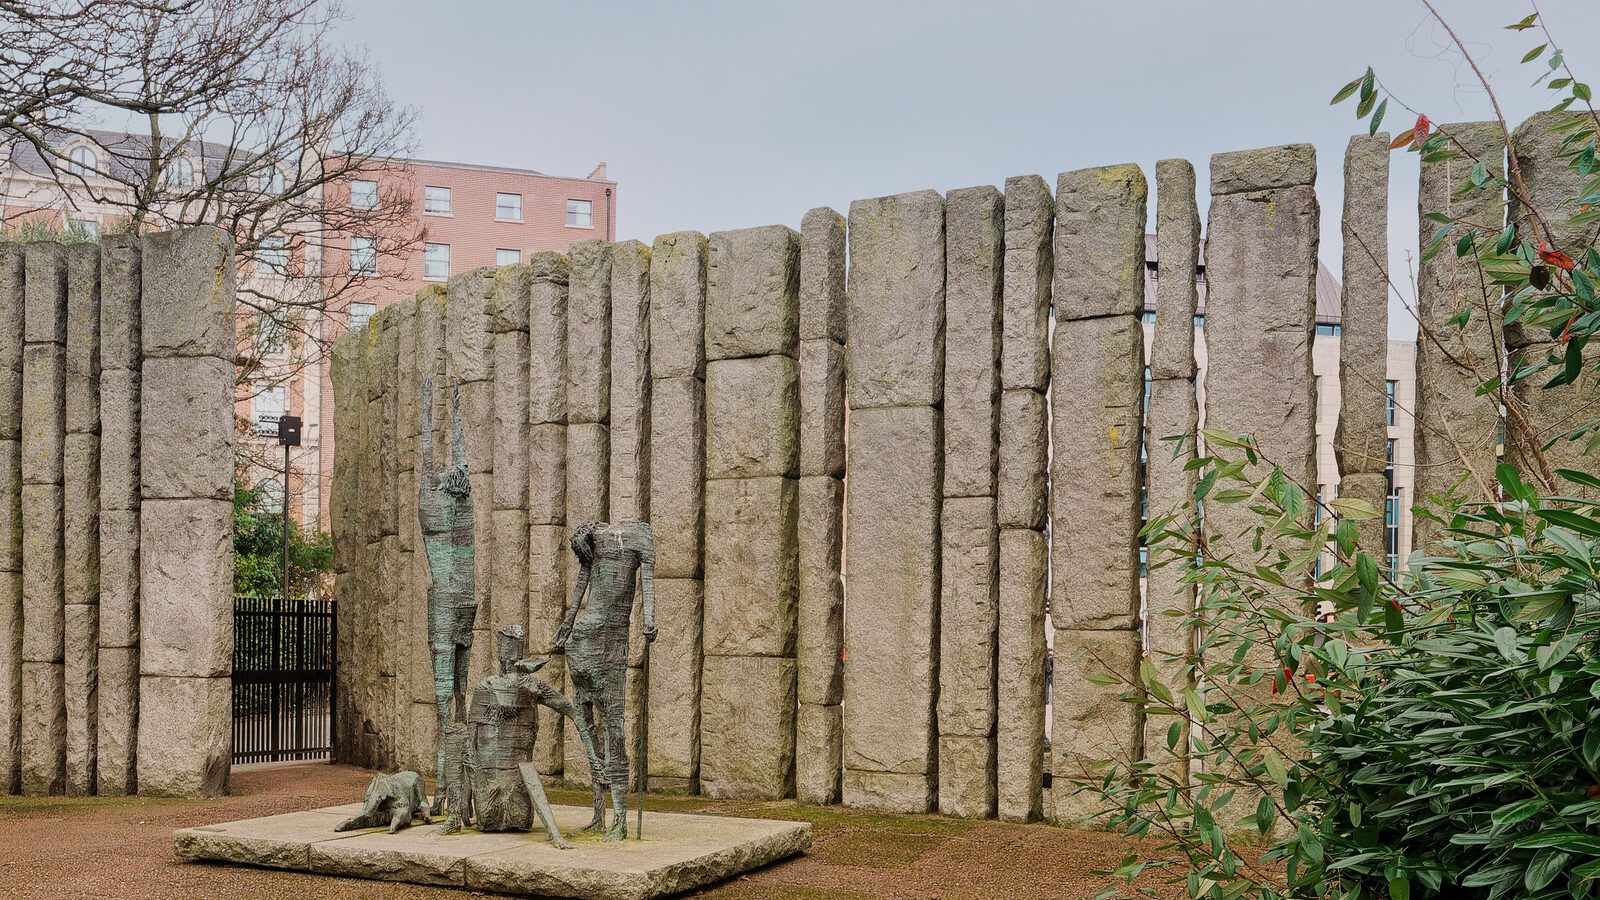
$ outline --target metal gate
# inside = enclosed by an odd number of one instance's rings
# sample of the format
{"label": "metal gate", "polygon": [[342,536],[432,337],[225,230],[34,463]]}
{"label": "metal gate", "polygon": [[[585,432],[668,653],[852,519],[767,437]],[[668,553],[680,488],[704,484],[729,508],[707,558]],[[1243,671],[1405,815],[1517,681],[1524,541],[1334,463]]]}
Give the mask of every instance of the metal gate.
{"label": "metal gate", "polygon": [[292,760],[326,759],[330,755],[333,720],[333,674],[336,661],[334,601],[236,596],[234,607],[234,668],[232,686],[232,760],[234,764]]}

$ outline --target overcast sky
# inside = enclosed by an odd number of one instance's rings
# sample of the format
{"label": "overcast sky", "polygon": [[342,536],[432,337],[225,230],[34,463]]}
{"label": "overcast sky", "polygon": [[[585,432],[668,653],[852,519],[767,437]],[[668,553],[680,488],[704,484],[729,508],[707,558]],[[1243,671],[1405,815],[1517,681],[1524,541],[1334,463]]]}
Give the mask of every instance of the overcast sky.
{"label": "overcast sky", "polygon": [[[345,0],[352,16],[341,35],[371,51],[395,99],[420,109],[419,151],[426,158],[511,166],[582,177],[603,159],[618,185],[618,237],[644,240],[677,229],[715,230],[780,223],[797,227],[806,209],[825,204],[845,212],[851,200],[925,188],[948,190],[1037,172],[1052,184],[1059,171],[1133,160],[1152,178],[1157,159],[1184,156],[1197,166],[1204,210],[1207,161],[1214,152],[1309,140],[1318,148],[1323,260],[1338,274],[1342,155],[1356,124],[1351,106],[1329,107],[1331,94],[1370,64],[1400,98],[1440,123],[1490,117],[1488,100],[1416,0],[1207,0],[879,2],[868,0],[613,2],[518,2],[503,0]],[[1537,72],[1517,61],[1543,38],[1502,29],[1531,10],[1515,0],[1435,0],[1493,79],[1512,124],[1548,104],[1549,91],[1529,86]],[[1600,61],[1581,57],[1600,28],[1600,1],[1544,0],[1542,7],[1580,75],[1600,81]],[[1398,272],[1416,241],[1416,155],[1396,154],[1391,183],[1391,257]],[[1404,131],[1413,118],[1392,104],[1385,130]],[[1393,303],[1391,334],[1409,337],[1415,330]]]}

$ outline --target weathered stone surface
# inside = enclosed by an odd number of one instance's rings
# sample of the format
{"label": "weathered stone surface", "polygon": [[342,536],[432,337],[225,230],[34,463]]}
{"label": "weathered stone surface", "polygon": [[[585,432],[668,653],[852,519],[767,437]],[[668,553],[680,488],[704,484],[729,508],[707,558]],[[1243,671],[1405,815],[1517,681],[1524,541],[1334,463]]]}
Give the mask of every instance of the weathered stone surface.
{"label": "weathered stone surface", "polygon": [[25,524],[22,535],[23,616],[22,659],[31,662],[61,662],[63,657],[64,543],[63,489],[58,485],[24,484],[21,490],[22,519]]}
{"label": "weathered stone surface", "polygon": [[850,209],[849,338],[847,345],[850,405],[852,409],[918,404],[933,405],[943,398],[945,293],[944,203],[936,192],[926,191],[853,202]]}
{"label": "weathered stone surface", "polygon": [[490,327],[494,335],[518,331],[525,332],[529,329],[531,297],[532,271],[528,265],[497,266],[494,270],[490,299]]}
{"label": "weathered stone surface", "polygon": [[707,477],[712,479],[794,475],[797,471],[799,450],[799,392],[795,359],[789,356],[775,355],[735,359],[715,360],[708,363],[705,387]]}
{"label": "weathered stone surface", "polygon": [[[25,278],[26,268],[26,247],[20,244],[9,244],[0,248],[0,336],[0,370],[20,371],[22,362],[21,352],[24,341],[26,292]],[[5,435],[15,440],[14,424],[9,420]]]}
{"label": "weathered stone surface", "polygon": [[214,797],[226,791],[229,772],[231,709],[231,680],[227,678],[196,678],[146,674],[140,679],[136,776],[140,795]]}
{"label": "weathered stone surface", "polygon": [[651,252],[651,373],[654,378],[704,377],[705,356],[704,343],[708,242],[705,236],[697,232],[685,231],[656,237]]}
{"label": "weathered stone surface", "polygon": [[1251,150],[1216,153],[1210,159],[1211,194],[1218,195],[1275,189],[1314,184],[1316,176],[1315,148],[1309,144],[1293,144]]}
{"label": "weathered stone surface", "polygon": [[1054,350],[1052,496],[1054,548],[1052,617],[1057,628],[1134,628],[1140,601],[1138,556],[1141,414],[1143,387],[1143,333],[1137,316],[1119,315],[1094,319],[1070,320],[1057,324]]}
{"label": "weathered stone surface", "polygon": [[71,433],[99,433],[100,311],[100,250],[96,244],[82,244],[67,247],[67,274],[68,278],[66,344],[66,430]]}
{"label": "weathered stone surface", "polygon": [[494,335],[495,373],[493,395],[494,440],[492,454],[495,475],[493,505],[496,510],[525,509],[528,503],[529,468],[528,383],[526,375],[528,367],[528,338],[524,332],[510,331]]}
{"label": "weathered stone surface", "polygon": [[493,554],[487,575],[492,579],[491,631],[514,626],[526,627],[528,617],[529,575],[529,536],[526,513],[519,509],[494,510]]}
{"label": "weathered stone surface", "polygon": [[571,266],[566,255],[543,251],[530,257],[532,276],[529,331],[529,424],[562,423],[566,422],[568,297]]}
{"label": "weathered stone surface", "polygon": [[15,440],[0,440],[0,572],[20,572],[22,568],[22,542],[23,518],[21,506],[20,453],[20,442]]}
{"label": "weathered stone surface", "polygon": [[798,707],[796,721],[796,797],[801,803],[832,804],[840,801],[842,789],[842,708],[837,705],[820,705],[801,702]]}
{"label": "weathered stone surface", "polygon": [[[933,771],[937,590],[940,452],[938,411],[930,406],[853,410],[850,423],[847,537],[849,616],[846,621],[845,714],[845,763],[848,771],[910,774],[927,780]],[[881,794],[897,808],[914,804],[915,795],[902,786],[867,787],[858,781],[857,796],[868,803]],[[846,802],[851,802],[851,780],[847,771]]]}
{"label": "weathered stone surface", "polygon": [[844,392],[845,354],[843,345],[830,339],[802,340],[799,353],[799,474],[843,477],[845,464],[844,440],[845,398]]}
{"label": "weathered stone surface", "polygon": [[140,469],[143,498],[209,498],[230,500],[233,486],[234,370],[231,361],[214,357],[191,358],[154,358],[144,361],[140,387],[140,432],[160,436],[160,440],[141,442]]}
{"label": "weathered stone surface", "polygon": [[102,510],[100,517],[99,561],[100,631],[101,645],[105,647],[137,647],[139,635],[138,616],[140,536],[139,512],[135,510]]}
{"label": "weathered stone surface", "polygon": [[1147,183],[1137,164],[1126,164],[1065,172],[1058,177],[1054,242],[1055,273],[1052,296],[1059,320],[1118,315],[1139,315],[1143,309],[1144,263]]}
{"label": "weathered stone surface", "polygon": [[[459,384],[460,406],[469,472],[474,475],[492,473],[494,460],[495,402],[493,382],[488,380]],[[388,404],[385,396],[385,402],[370,408],[373,445],[379,454],[375,465],[381,477],[388,474],[384,462],[386,458],[385,449],[391,447],[392,421],[384,414]],[[476,495],[489,498],[491,502],[475,504],[475,509],[492,509],[492,495],[486,492]],[[373,374],[379,378],[388,378],[388,373],[381,370]],[[387,510],[379,512],[382,519],[387,520]]]}
{"label": "weathered stone surface", "polygon": [[23,482],[29,484],[60,484],[62,477],[62,455],[65,430],[64,394],[65,372],[64,348],[55,343],[30,343],[24,347],[21,443],[21,473]]}
{"label": "weathered stone surface", "polygon": [[[1136,630],[1079,631],[1056,629],[1054,641],[1052,764],[1053,785],[1071,784],[1071,779],[1092,776],[1092,767],[1097,761],[1111,759],[1124,763],[1138,758],[1142,729],[1140,707],[1120,700],[1126,684],[1137,683],[1141,645]],[[1056,821],[1061,824],[1080,823],[1099,811],[1099,801],[1093,795],[1053,790]],[[1120,680],[1114,685],[1097,685],[1087,680],[1094,675],[1110,675]]]}
{"label": "weathered stone surface", "polygon": [[797,511],[799,578],[797,627],[798,693],[801,704],[838,705],[844,693],[842,664],[844,609],[841,569],[843,542],[843,482],[829,476],[809,476],[799,479]]}
{"label": "weathered stone surface", "polygon": [[938,808],[942,814],[970,818],[989,818],[994,816],[996,807],[995,786],[995,745],[991,736],[941,735],[939,739]]}
{"label": "weathered stone surface", "polygon": [[67,794],[87,797],[95,793],[96,755],[98,702],[98,640],[97,636],[98,608],[88,604],[70,604],[65,608],[66,646],[64,669],[65,714],[67,723],[66,742]]}
{"label": "weathered stone surface", "polygon": [[98,437],[91,434],[68,434],[65,447],[64,510],[64,542],[66,558],[72,561],[65,574],[65,603],[97,603],[99,590],[99,495]]}
{"label": "weathered stone surface", "polygon": [[936,776],[931,774],[910,774],[861,770],[846,768],[843,777],[843,801],[846,806],[904,813],[925,813],[933,810],[935,806]]}
{"label": "weathered stone surface", "polygon": [[[1196,472],[1185,468],[1196,456],[1197,409],[1194,384],[1188,378],[1163,378],[1152,381],[1146,420],[1147,451],[1146,480],[1147,510],[1151,519],[1167,515],[1179,515],[1179,522],[1192,521]],[[1163,551],[1152,547],[1146,584],[1146,612],[1144,621],[1146,653],[1160,679],[1177,694],[1191,680],[1185,659],[1195,652],[1194,629],[1183,620],[1194,610],[1194,587],[1183,583],[1184,576],[1192,569],[1191,557],[1175,544]],[[1157,760],[1162,774],[1187,784],[1188,718],[1148,714],[1144,728],[1145,758]],[[1177,753],[1168,748],[1167,733],[1174,720],[1180,724],[1180,742]],[[1182,435],[1187,438],[1181,445],[1169,438]]]}
{"label": "weathered stone surface", "polygon": [[9,793],[20,792],[21,715],[23,699],[21,674],[23,618],[21,572],[0,572],[0,788]]}
{"label": "weathered stone surface", "polygon": [[1339,344],[1340,409],[1334,444],[1340,472],[1382,473],[1387,463],[1387,356],[1388,326],[1387,233],[1389,150],[1386,132],[1370,137],[1351,137],[1345,157],[1343,228],[1342,331]]}
{"label": "weathered stone surface", "polygon": [[[1386,475],[1380,473],[1357,473],[1342,474],[1338,487],[1339,498],[1364,501],[1381,513],[1386,509],[1388,490]],[[1384,515],[1372,519],[1356,520],[1358,546],[1371,555],[1374,560],[1384,560],[1387,552],[1387,531]]]}
{"label": "weathered stone surface", "polygon": [[1001,527],[1044,529],[1046,520],[1049,453],[1047,401],[1044,392],[1025,388],[1003,391],[1000,399],[997,495],[997,524]]}
{"label": "weathered stone surface", "polygon": [[197,500],[146,500],[141,509],[141,577],[139,606],[141,673],[147,676],[225,677],[231,673],[233,642],[232,589],[233,572],[232,503],[201,498]]}
{"label": "weathered stone surface", "polygon": [[21,761],[21,793],[34,796],[58,795],[66,792],[66,714],[64,698],[64,671],[62,662],[26,661],[22,662]]}
{"label": "weathered stone surface", "polygon": [[808,211],[802,219],[799,301],[799,337],[801,341],[823,339],[843,343],[846,335],[846,305],[845,282],[847,252],[845,218],[832,208],[820,207]]}
{"label": "weathered stone surface", "polygon": [[607,515],[608,429],[602,424],[584,423],[567,426],[567,469],[566,488],[567,510],[566,521],[574,526],[586,521],[606,521]]}
{"label": "weathered stone surface", "polygon": [[100,378],[101,412],[100,496],[103,508],[128,510],[137,508],[141,487],[139,452],[140,437],[139,420],[141,408],[139,372],[135,370],[104,370]]}
{"label": "weathered stone surface", "polygon": [[1041,531],[1007,528],[1000,531],[997,648],[997,679],[996,754],[998,816],[1009,821],[1031,821],[1040,817],[1045,717],[1044,661],[1046,656],[1045,611],[1050,549]]}
{"label": "weathered stone surface", "polygon": [[24,340],[28,343],[47,343],[64,344],[66,336],[66,312],[67,288],[66,247],[52,242],[33,242],[26,246],[25,323]]}
{"label": "weathered stone surface", "polygon": [[700,783],[703,794],[721,798],[779,799],[794,794],[795,728],[795,662],[791,657],[717,656],[708,654],[704,661],[704,693],[701,711],[701,752]]}
{"label": "weathered stone surface", "polygon": [[[451,382],[462,384],[489,380],[492,376],[493,361],[492,320],[495,271],[492,267],[482,267],[451,277],[446,286],[447,302],[445,320],[445,351],[446,367]],[[369,397],[384,386],[384,381],[375,379],[368,382]]]}
{"label": "weathered stone surface", "polygon": [[576,243],[569,250],[573,265],[568,298],[567,347],[567,411],[569,423],[607,423],[610,413],[611,247],[605,241],[594,240]]}
{"label": "weathered stone surface", "polygon": [[1008,178],[1005,185],[1003,304],[1003,348],[1001,364],[1002,386],[1007,389],[1024,387],[1042,390],[1048,386],[1050,366],[1048,334],[1051,284],[1054,262],[1052,241],[1054,202],[1045,179],[1035,175]]}
{"label": "weathered stone surface", "polygon": [[1196,179],[1193,167],[1186,159],[1166,159],[1158,162],[1156,168],[1158,190],[1157,259],[1159,276],[1156,283],[1156,313],[1150,363],[1152,378],[1193,378],[1196,372],[1194,356],[1194,321],[1198,300],[1198,286],[1192,274],[1197,270],[1201,237],[1200,222],[1196,201]]}
{"label": "weathered stone surface", "polygon": [[141,305],[140,300],[141,272],[140,239],[133,235],[114,235],[103,237],[100,243],[101,293],[99,334],[100,338],[101,367],[105,370],[138,368],[141,357]]}
{"label": "weathered stone surface", "polygon": [[565,521],[565,511],[567,435],[565,424],[546,424],[529,425],[527,433],[528,461],[528,513],[531,524],[558,524]]}
{"label": "weathered stone surface", "polygon": [[714,233],[710,237],[706,272],[705,353],[709,361],[780,353],[793,356],[798,338],[798,295],[800,271],[800,235],[785,226],[770,226]]}
{"label": "weathered stone surface", "polygon": [[656,573],[663,578],[700,578],[702,570],[702,532],[706,442],[705,419],[705,384],[697,377],[654,378],[652,388],[650,508],[657,552]]}
{"label": "weathered stone surface", "polygon": [[[955,498],[946,497],[942,507],[940,589],[938,728],[940,735],[991,736],[995,718],[995,674],[998,589],[998,549],[993,497]],[[940,759],[941,772],[947,761]]]}
{"label": "weathered stone surface", "polygon": [[628,241],[614,245],[612,262],[611,384],[610,516],[615,520],[649,521],[649,445],[651,410],[649,248],[638,241]]}
{"label": "weathered stone surface", "polygon": [[707,655],[793,656],[795,643],[798,566],[796,531],[797,481],[791,478],[765,477],[732,479],[711,479],[706,482],[705,589],[704,647]]}
{"label": "weathered stone surface", "polygon": [[1004,218],[1004,202],[998,190],[987,186],[950,191],[946,203],[946,348],[944,364],[944,494],[953,497],[994,496],[1000,383]]}
{"label": "weathered stone surface", "polygon": [[96,765],[97,792],[103,796],[117,796],[135,793],[136,785],[134,753],[137,733],[139,666],[137,649],[130,647],[101,647],[98,658]]}
{"label": "weathered stone surface", "polygon": [[140,255],[141,290],[140,295],[141,352],[145,358],[210,356],[232,361],[238,347],[235,330],[236,273],[234,240],[225,230],[212,226],[200,226],[144,235]]}
{"label": "weathered stone surface", "polygon": [[700,753],[700,728],[702,681],[702,641],[703,601],[702,584],[699,580],[682,578],[660,578],[655,581],[658,638],[652,646],[649,669],[648,752],[650,776],[695,780],[698,776]]}

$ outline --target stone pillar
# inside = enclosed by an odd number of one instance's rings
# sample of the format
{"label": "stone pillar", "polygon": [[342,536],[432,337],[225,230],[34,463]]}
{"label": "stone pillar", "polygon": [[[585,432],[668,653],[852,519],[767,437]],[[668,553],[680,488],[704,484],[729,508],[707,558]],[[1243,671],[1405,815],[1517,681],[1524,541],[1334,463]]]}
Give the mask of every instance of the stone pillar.
{"label": "stone pillar", "polygon": [[[609,431],[608,518],[613,521],[649,521],[650,334],[649,327],[649,248],[638,241],[627,241],[611,246],[610,404]],[[646,679],[642,591],[636,591],[630,622],[629,669],[627,675],[627,732],[630,758],[637,752],[640,729],[645,727],[648,704]]]}
{"label": "stone pillar", "polygon": [[415,611],[419,603],[426,604],[427,575],[425,561],[418,570],[421,556],[417,501],[417,460],[422,424],[420,419],[422,388],[418,334],[421,300],[416,296],[397,302],[397,366],[395,376],[395,487],[397,526],[392,617],[395,640],[393,698],[393,766],[423,772],[432,769],[432,746],[418,740],[413,698],[426,636],[425,619],[418,628]]}
{"label": "stone pillar", "polygon": [[930,812],[936,801],[939,586],[945,334],[945,267],[944,204],[937,192],[927,191],[853,202],[849,219],[850,273],[847,353],[850,409],[848,449],[847,586],[851,612],[847,619],[844,697],[844,797],[846,804],[906,812]]}
{"label": "stone pillar", "polygon": [[[1344,161],[1342,323],[1339,357],[1340,408],[1335,436],[1335,451],[1340,475],[1338,495],[1368,503],[1381,512],[1385,509],[1389,490],[1384,473],[1388,463],[1387,388],[1387,335],[1389,287],[1387,277],[1389,135],[1382,133],[1372,136],[1354,136],[1349,141]],[[1385,517],[1356,521],[1359,547],[1381,563],[1386,555]]]}
{"label": "stone pillar", "polygon": [[779,799],[794,793],[796,682],[795,638],[798,595],[797,506],[799,441],[797,360],[800,236],[787,227],[772,226],[712,234],[709,245],[705,323],[706,383],[706,444],[703,701],[701,719],[701,789],[710,796]]}
{"label": "stone pillar", "polygon": [[945,222],[946,274],[943,505],[941,528],[940,677],[937,712],[939,739],[939,811],[951,815],[986,818],[996,813],[995,745],[999,546],[995,504],[998,443],[1004,230],[1004,202],[999,190],[986,186],[949,191],[946,198]]}
{"label": "stone pillar", "polygon": [[64,540],[65,559],[74,561],[64,569],[65,607],[64,681],[67,724],[67,792],[82,797],[96,793],[99,631],[100,392],[100,247],[96,244],[79,244],[67,248],[68,297],[65,353]]}
{"label": "stone pillar", "polygon": [[22,475],[20,465],[23,401],[23,374],[25,279],[25,251],[22,245],[0,246],[0,793],[14,794],[21,790],[22,682],[23,634],[24,620],[22,600]]}
{"label": "stone pillar", "polygon": [[215,227],[197,227],[143,237],[142,253],[140,503],[140,672],[137,777],[141,794],[215,796],[226,789],[230,760],[233,547],[232,538],[235,319],[234,248],[230,235]]}
{"label": "stone pillar", "polygon": [[64,532],[63,503],[65,416],[66,260],[63,246],[51,243],[31,243],[26,249],[26,264],[21,451],[22,593],[22,791],[28,795],[60,794],[66,791],[66,715],[64,699]]}
{"label": "stone pillar", "polygon": [[[571,265],[566,255],[543,251],[530,257],[530,289],[528,378],[528,484],[527,488],[528,542],[528,623],[530,652],[547,652],[552,646],[566,610],[566,567],[570,552],[566,525],[567,355],[567,304]],[[535,746],[535,761],[546,776],[561,775],[564,770],[564,719],[549,709],[540,708],[540,737]],[[552,685],[562,685],[565,673],[563,657],[553,658],[542,674]]]}
{"label": "stone pillar", "polygon": [[139,453],[140,427],[140,243],[136,237],[120,235],[103,239],[100,251],[100,367],[99,574],[100,578],[97,739],[97,791],[104,795],[132,794],[136,791],[135,754],[139,701],[139,512],[140,498]]}
{"label": "stone pillar", "polygon": [[685,793],[700,792],[701,701],[703,648],[703,535],[706,452],[705,411],[705,316],[708,241],[697,232],[679,232],[658,237],[651,248],[649,325],[651,334],[650,510],[656,543],[656,618],[659,637],[652,648],[649,677],[648,770],[651,790]]}
{"label": "stone pillar", "polygon": [[371,546],[374,606],[371,626],[378,637],[370,648],[376,670],[371,711],[373,719],[374,768],[394,768],[398,718],[396,703],[399,693],[397,673],[403,651],[398,642],[381,636],[399,634],[400,554],[398,547],[399,500],[398,446],[401,428],[398,415],[399,337],[406,307],[399,303],[382,310],[371,322],[378,328],[369,385],[376,387],[371,423],[380,476],[378,494],[380,515],[378,536]]}
{"label": "stone pillar", "polygon": [[[589,520],[603,522],[608,520],[610,451],[609,447],[612,247],[601,239],[576,243],[569,249],[572,266],[568,304],[567,341],[567,381],[566,522],[569,529]],[[568,722],[564,740],[564,773],[567,780],[589,784],[588,765],[575,729]],[[563,557],[569,586],[575,584],[578,562],[568,547]],[[629,735],[629,748],[636,746]]]}
{"label": "stone pillar", "polygon": [[[1490,303],[1500,303],[1501,289],[1481,282],[1474,259],[1456,257],[1450,237],[1439,254],[1418,262],[1418,320],[1414,497],[1404,502],[1438,509],[1438,499],[1453,490],[1465,499],[1495,499],[1500,417],[1495,396],[1477,396],[1476,388],[1499,373],[1500,316],[1484,314]],[[1505,211],[1501,188],[1473,189],[1458,197],[1454,194],[1475,164],[1471,157],[1485,160],[1491,179],[1504,177],[1504,138],[1497,122],[1440,125],[1467,151],[1454,159],[1421,164],[1418,191],[1418,216],[1444,211],[1478,227],[1485,234],[1503,229]],[[1413,515],[1413,546],[1422,550],[1438,536],[1438,525],[1425,516]],[[1439,225],[1423,217],[1419,229],[1419,245],[1426,244]],[[1470,306],[1472,310],[1463,326],[1449,321]],[[1465,481],[1457,485],[1462,472],[1469,473]]]}
{"label": "stone pillar", "polygon": [[845,291],[846,245],[845,218],[830,208],[809,211],[802,221],[799,293],[799,480],[797,502],[798,593],[797,644],[796,795],[803,802],[822,804],[839,802],[842,790],[843,604],[842,554],[843,538]]}
{"label": "stone pillar", "polygon": [[529,314],[531,299],[531,270],[525,265],[496,268],[491,297],[491,326],[493,330],[494,384],[494,554],[490,570],[493,597],[491,636],[502,627],[525,626],[528,618],[528,536],[527,503],[528,480]]}
{"label": "stone pillar", "polygon": [[1136,678],[1140,654],[1139,605],[1140,456],[1144,365],[1142,325],[1147,182],[1138,167],[1130,164],[1062,173],[1057,182],[1053,298],[1057,315],[1052,361],[1053,445],[1052,469],[1053,581],[1051,613],[1054,635],[1052,768],[1055,819],[1063,824],[1080,821],[1096,812],[1096,801],[1070,791],[1073,778],[1085,776],[1096,761],[1110,759],[1125,765],[1137,760],[1143,733],[1138,708],[1120,701],[1125,685],[1092,685],[1089,677],[1109,673],[1127,681]]}
{"label": "stone pillar", "polygon": [[458,390],[473,500],[475,547],[475,590],[478,601],[468,685],[498,670],[494,654],[493,613],[494,507],[494,346],[492,326],[494,270],[485,266],[451,278],[447,284],[445,360],[447,376],[445,411],[449,415],[449,392]]}
{"label": "stone pillar", "polygon": [[[1168,159],[1157,162],[1157,246],[1156,317],[1149,364],[1150,394],[1145,416],[1146,483],[1147,510],[1150,520],[1174,515],[1171,531],[1194,527],[1193,500],[1197,475],[1186,467],[1196,456],[1198,421],[1194,322],[1198,298],[1196,277],[1201,237],[1194,168],[1187,160]],[[1176,693],[1192,683],[1187,660],[1197,652],[1194,631],[1183,620],[1194,613],[1194,588],[1181,582],[1193,567],[1173,555],[1181,545],[1175,542],[1164,548],[1151,546],[1146,584],[1145,649],[1161,681]],[[1160,773],[1180,785],[1188,785],[1190,776],[1188,756],[1190,723],[1186,715],[1146,714],[1143,736],[1144,758],[1157,761]],[[1174,723],[1179,730],[1176,748],[1168,740]]]}
{"label": "stone pillar", "polygon": [[357,407],[359,395],[365,388],[359,384],[360,332],[346,333],[336,341],[330,355],[330,380],[334,395],[335,426],[340,436],[329,491],[329,515],[335,576],[334,593],[337,631],[336,652],[345,663],[335,668],[333,688],[334,717],[331,754],[333,761],[349,763],[358,757],[352,726],[358,719],[354,704],[354,671],[357,658],[353,650],[356,619],[358,565],[357,541],[360,467],[357,461],[361,446]]}

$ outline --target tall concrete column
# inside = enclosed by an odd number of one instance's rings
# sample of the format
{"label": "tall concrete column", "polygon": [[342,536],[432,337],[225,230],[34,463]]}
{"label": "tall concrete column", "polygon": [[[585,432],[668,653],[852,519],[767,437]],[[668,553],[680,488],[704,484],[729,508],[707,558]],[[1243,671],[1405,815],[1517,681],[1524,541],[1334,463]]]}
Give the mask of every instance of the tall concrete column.
{"label": "tall concrete column", "polygon": [[413,698],[419,688],[416,681],[423,668],[418,666],[423,631],[413,630],[417,605],[426,603],[426,565],[419,545],[420,531],[417,506],[417,459],[423,425],[420,418],[422,390],[421,349],[419,342],[421,300],[416,296],[397,302],[397,366],[395,376],[395,491],[397,512],[396,561],[394,568],[395,589],[391,604],[394,633],[399,636],[394,662],[393,731],[393,764],[398,768],[429,772],[433,746],[418,739]]}
{"label": "tall concrete column", "polygon": [[933,190],[854,202],[849,217],[850,276],[847,354],[850,408],[848,450],[847,587],[850,609],[846,622],[844,725],[844,799],[850,805],[908,812],[928,812],[936,805],[938,736],[934,712],[939,670],[938,649],[940,546],[945,335],[945,224],[943,199]]}
{"label": "tall concrete column", "polygon": [[701,790],[710,796],[778,799],[794,794],[796,680],[795,640],[798,593],[797,504],[799,439],[797,366],[800,235],[782,225],[712,234],[709,245],[705,323],[706,381],[706,447],[703,696],[701,718]]}
{"label": "tall concrete column", "polygon": [[144,236],[142,250],[140,473],[140,672],[137,777],[141,794],[213,796],[226,790],[230,759],[233,552],[232,532],[235,318],[235,267],[233,239],[218,227],[200,227]]}
{"label": "tall concrete column", "polygon": [[22,432],[25,277],[25,251],[21,245],[0,247],[0,793],[18,793],[21,789],[23,612],[22,583],[21,436]]}
{"label": "tall concrete column", "polygon": [[[609,427],[608,518],[612,521],[649,521],[650,335],[649,326],[649,248],[637,241],[627,241],[611,246],[610,404]],[[630,622],[625,732],[632,748],[638,747],[640,729],[647,727],[648,689],[646,682],[642,591],[636,591]]]}
{"label": "tall concrete column", "polygon": [[651,790],[694,794],[700,790],[703,635],[703,537],[706,452],[705,393],[705,316],[708,241],[697,232],[680,232],[657,237],[650,257],[651,409],[650,432],[650,513],[656,544],[656,622],[659,636],[652,647],[649,673],[648,770]]}
{"label": "tall concrete column", "polygon": [[1109,759],[1125,765],[1137,759],[1143,736],[1139,709],[1118,699],[1126,687],[1093,685],[1088,678],[1110,673],[1125,681],[1136,678],[1141,650],[1138,617],[1140,602],[1139,539],[1141,477],[1140,464],[1144,362],[1142,327],[1147,186],[1140,168],[1132,164],[1062,173],[1057,182],[1053,299],[1057,315],[1053,352],[1052,569],[1051,616],[1054,632],[1052,771],[1055,820],[1067,825],[1095,813],[1095,801],[1067,790],[1073,778],[1086,776],[1098,761]]}
{"label": "tall concrete column", "polygon": [[985,818],[995,815],[995,753],[999,537],[995,510],[1000,394],[1004,233],[1004,199],[996,188],[985,186],[950,191],[946,196],[945,223],[946,266],[943,494],[941,534],[938,725],[939,811],[952,815]]}
{"label": "tall concrete column", "polygon": [[99,526],[100,496],[100,247],[96,244],[79,244],[67,248],[67,321],[65,353],[64,540],[65,559],[75,561],[64,569],[65,607],[64,681],[67,724],[68,793],[82,797],[96,793],[99,637],[100,617]]}
{"label": "tall concrete column", "polygon": [[797,639],[796,796],[805,803],[838,803],[842,790],[843,604],[842,552],[843,548],[844,392],[846,234],[844,217],[830,208],[808,211],[802,222],[799,292],[799,479],[797,501],[798,598]]}
{"label": "tall concrete column", "polygon": [[[572,266],[566,255],[543,251],[530,257],[530,307],[529,311],[527,481],[528,551],[528,645],[532,653],[549,651],[567,609],[566,568],[570,552],[566,525],[567,355],[568,294]],[[563,718],[549,709],[540,709],[541,739],[536,745],[536,761],[542,774],[557,775],[565,772]],[[542,672],[551,684],[563,684],[565,660],[558,656]]]}
{"label": "tall concrete column", "polygon": [[529,575],[527,501],[528,481],[529,315],[531,300],[531,270],[525,265],[495,268],[491,299],[491,326],[493,330],[494,458],[494,552],[490,572],[493,596],[491,633],[508,626],[526,626],[528,614]]}
{"label": "tall concrete column", "polygon": [[[494,550],[493,497],[494,473],[494,363],[492,326],[494,270],[485,266],[451,278],[447,284],[445,351],[447,391],[459,391],[460,407],[473,500],[476,569],[475,586],[478,605],[471,656],[469,684],[498,671],[494,653],[493,570]],[[449,393],[445,404],[448,416]]]}

